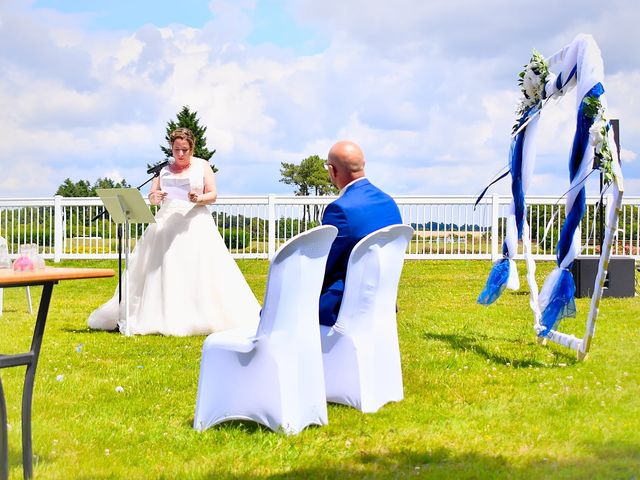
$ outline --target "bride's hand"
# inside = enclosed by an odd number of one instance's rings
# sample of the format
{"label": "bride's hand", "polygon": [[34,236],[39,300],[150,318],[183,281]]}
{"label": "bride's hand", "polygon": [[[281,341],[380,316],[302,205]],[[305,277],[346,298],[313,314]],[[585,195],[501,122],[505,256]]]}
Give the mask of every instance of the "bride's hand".
{"label": "bride's hand", "polygon": [[188,195],[189,200],[194,203],[197,203],[199,198],[199,193],[196,191],[190,191]]}
{"label": "bride's hand", "polygon": [[167,194],[167,193],[160,190],[156,190],[156,191],[150,193],[149,196],[150,203],[154,205],[157,205],[163,201]]}

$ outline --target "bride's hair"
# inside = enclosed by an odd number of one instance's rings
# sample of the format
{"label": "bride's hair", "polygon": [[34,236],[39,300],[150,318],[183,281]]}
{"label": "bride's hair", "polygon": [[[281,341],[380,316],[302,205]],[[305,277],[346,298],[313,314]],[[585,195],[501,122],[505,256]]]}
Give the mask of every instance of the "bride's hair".
{"label": "bride's hair", "polygon": [[180,127],[175,129],[171,132],[170,137],[171,145],[178,139],[186,140],[189,144],[191,149],[193,150],[195,143],[195,139],[193,133],[188,128]]}

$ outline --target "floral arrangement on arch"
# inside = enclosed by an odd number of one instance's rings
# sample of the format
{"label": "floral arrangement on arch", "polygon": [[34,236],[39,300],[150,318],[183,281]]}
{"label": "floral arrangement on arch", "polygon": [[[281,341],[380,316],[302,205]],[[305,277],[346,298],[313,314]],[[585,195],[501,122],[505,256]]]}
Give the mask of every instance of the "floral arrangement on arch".
{"label": "floral arrangement on arch", "polygon": [[[517,132],[527,118],[541,109],[543,100],[547,99],[545,87],[548,81],[553,81],[557,77],[549,70],[549,64],[542,54],[534,48],[530,60],[519,74],[518,82],[522,94],[516,109],[516,121],[512,128],[512,133]],[[587,97],[583,100],[585,115],[593,119],[593,123],[589,130],[590,144],[595,150],[595,158],[594,167],[602,171],[605,184],[610,184],[613,180],[613,172],[612,167],[613,157],[608,140],[609,122],[605,114],[605,110],[599,98],[593,97]]]}
{"label": "floral arrangement on arch", "polygon": [[517,122],[513,125],[512,134],[518,129],[522,120],[539,109],[545,97],[545,86],[550,73],[548,63],[541,53],[533,49],[532,56],[528,64],[524,66],[524,70],[519,75],[518,83],[521,89],[522,95],[516,109]]}
{"label": "floral arrangement on arch", "polygon": [[591,97],[586,97],[583,101],[585,115],[594,119],[592,125],[589,130],[590,144],[595,150],[595,157],[594,168],[598,168],[602,171],[604,178],[604,184],[612,183],[614,174],[612,169],[613,155],[609,146],[608,138],[609,122],[606,118],[604,108],[599,98]]}

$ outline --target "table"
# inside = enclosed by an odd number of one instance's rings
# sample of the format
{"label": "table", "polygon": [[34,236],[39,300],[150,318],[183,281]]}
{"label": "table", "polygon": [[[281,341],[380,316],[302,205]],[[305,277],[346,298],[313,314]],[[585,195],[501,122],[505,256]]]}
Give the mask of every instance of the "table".
{"label": "table", "polygon": [[[42,293],[33,335],[30,352],[7,355],[0,354],[0,369],[19,366],[27,366],[22,397],[22,434],[23,472],[25,480],[32,477],[32,454],[31,421],[32,396],[36,370],[46,322],[53,286],[61,280],[67,280],[112,277],[115,272],[111,269],[75,268],[63,268],[48,267],[40,270],[20,272],[15,272],[10,269],[0,269],[0,288],[39,285],[43,286]],[[0,377],[0,480],[8,480],[8,440],[6,403]]]}

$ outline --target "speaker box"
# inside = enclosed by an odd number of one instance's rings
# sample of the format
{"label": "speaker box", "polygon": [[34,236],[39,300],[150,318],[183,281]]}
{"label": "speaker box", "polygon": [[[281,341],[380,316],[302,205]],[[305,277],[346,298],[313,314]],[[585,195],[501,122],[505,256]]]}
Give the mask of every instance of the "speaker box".
{"label": "speaker box", "polygon": [[[615,256],[611,256],[609,263],[609,268],[605,280],[603,293],[603,297],[635,297],[635,261],[633,257]],[[574,262],[571,270],[576,284],[576,298],[589,297],[592,295],[599,261],[599,257],[578,257]]]}

